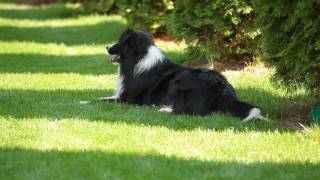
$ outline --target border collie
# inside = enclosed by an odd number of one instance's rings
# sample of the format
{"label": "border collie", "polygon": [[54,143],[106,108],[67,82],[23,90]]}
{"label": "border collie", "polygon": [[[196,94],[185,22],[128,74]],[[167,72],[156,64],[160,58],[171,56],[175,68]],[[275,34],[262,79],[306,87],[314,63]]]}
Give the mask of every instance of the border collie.
{"label": "border collie", "polygon": [[139,105],[150,105],[159,106],[161,112],[195,115],[206,115],[215,112],[219,112],[228,113],[234,116],[242,119],[243,123],[255,119],[268,120],[261,116],[261,110],[256,106],[238,100],[236,94],[235,90],[228,82],[224,76],[215,71],[207,69],[195,69],[184,67],[174,63],[166,57],[162,50],[155,45],[153,39],[148,33],[142,32],[136,32],[130,29],[126,29],[122,34],[118,42],[106,47],[108,52],[112,57],[111,62],[119,64],[119,68],[117,77],[116,90],[113,96],[109,97],[103,97],[95,101],[81,101],[80,104],[86,104],[92,102],[118,102]]}

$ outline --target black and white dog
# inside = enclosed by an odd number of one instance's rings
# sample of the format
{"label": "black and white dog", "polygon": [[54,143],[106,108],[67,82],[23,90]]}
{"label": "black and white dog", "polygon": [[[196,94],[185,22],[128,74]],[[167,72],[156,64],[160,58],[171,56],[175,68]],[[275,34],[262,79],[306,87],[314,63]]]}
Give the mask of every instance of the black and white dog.
{"label": "black and white dog", "polygon": [[86,104],[92,102],[120,102],[139,105],[152,105],[159,106],[161,112],[170,112],[179,114],[202,115],[206,115],[213,112],[224,112],[240,118],[245,122],[255,119],[267,120],[261,116],[261,110],[257,107],[248,103],[239,101],[237,98],[235,90],[228,82],[224,76],[215,71],[206,69],[193,69],[181,66],[170,61],[164,54],[155,44],[151,36],[144,32],[136,32],[128,28],[121,36],[118,42],[107,47],[108,54],[113,55],[111,62],[119,64],[116,90],[113,96],[109,97],[103,97],[96,101],[82,101],[81,104]]}

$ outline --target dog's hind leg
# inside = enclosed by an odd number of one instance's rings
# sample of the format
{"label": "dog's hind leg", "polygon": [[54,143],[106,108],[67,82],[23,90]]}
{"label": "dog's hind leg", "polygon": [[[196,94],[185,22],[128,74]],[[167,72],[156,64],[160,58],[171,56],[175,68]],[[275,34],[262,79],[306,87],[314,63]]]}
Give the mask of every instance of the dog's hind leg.
{"label": "dog's hind leg", "polygon": [[242,119],[241,123],[242,122],[243,123],[251,121],[258,119],[265,121],[269,121],[270,120],[266,118],[261,115],[261,109],[255,106],[248,103],[236,100],[229,104],[228,105],[227,112],[231,113],[233,115]]}
{"label": "dog's hind leg", "polygon": [[257,119],[269,122],[270,120],[267,118],[262,116],[261,114],[261,110],[258,108],[252,108],[249,113],[248,116],[243,119],[242,120],[241,122],[243,123],[253,120]]}

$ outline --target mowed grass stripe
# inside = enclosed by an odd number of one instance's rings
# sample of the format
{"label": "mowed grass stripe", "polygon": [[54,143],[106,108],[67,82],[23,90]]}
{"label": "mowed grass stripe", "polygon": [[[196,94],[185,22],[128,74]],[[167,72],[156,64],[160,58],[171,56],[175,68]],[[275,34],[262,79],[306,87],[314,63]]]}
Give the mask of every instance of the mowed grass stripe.
{"label": "mowed grass stripe", "polygon": [[85,45],[87,44],[82,45],[68,46],[64,44],[48,43],[46,44],[33,42],[29,42],[23,41],[25,42],[17,41],[8,42],[6,41],[0,41],[0,46],[2,47],[0,50],[0,55],[17,54],[39,55],[45,55],[50,56],[48,55],[63,56],[79,56],[100,55],[106,55],[106,52],[105,45]]}
{"label": "mowed grass stripe", "polygon": [[10,119],[6,120],[1,117],[1,127],[5,127],[1,133],[2,140],[0,145],[9,148],[44,150],[63,150],[67,151],[92,150],[97,150],[104,151],[108,153],[121,153],[148,154],[170,156],[174,156],[183,159],[211,160],[223,162],[231,161],[248,163],[253,162],[300,162],[319,163],[319,149],[320,141],[317,137],[319,129],[317,128],[308,133],[300,132],[288,132],[270,131],[260,132],[248,131],[238,132],[231,129],[227,129],[222,131],[196,129],[187,131],[181,130],[177,131],[169,128],[121,123],[112,123],[97,121],[92,121],[85,119],[64,119],[57,121],[50,121],[50,119]]}
{"label": "mowed grass stripe", "polygon": [[58,19],[48,19],[44,20],[32,19],[14,19],[4,18],[0,17],[0,23],[5,26],[19,27],[24,28],[31,27],[29,28],[42,27],[50,27],[52,28],[56,27],[81,26],[96,25],[100,23],[109,22],[115,22],[125,24],[125,19],[124,19],[120,16],[115,15],[111,16],[106,16],[93,15],[89,16],[82,16],[70,18]]}

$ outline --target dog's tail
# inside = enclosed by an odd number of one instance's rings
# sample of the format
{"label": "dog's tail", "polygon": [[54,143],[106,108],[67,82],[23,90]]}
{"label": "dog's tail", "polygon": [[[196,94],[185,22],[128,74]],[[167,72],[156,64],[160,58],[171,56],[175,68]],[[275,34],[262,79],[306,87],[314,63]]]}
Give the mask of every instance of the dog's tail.
{"label": "dog's tail", "polygon": [[261,115],[261,109],[255,106],[245,102],[242,102],[237,100],[232,102],[231,102],[228,107],[228,112],[237,117],[241,118],[243,123],[246,122],[253,120],[258,119],[265,121],[271,121]]}

